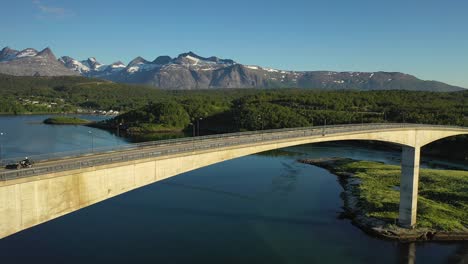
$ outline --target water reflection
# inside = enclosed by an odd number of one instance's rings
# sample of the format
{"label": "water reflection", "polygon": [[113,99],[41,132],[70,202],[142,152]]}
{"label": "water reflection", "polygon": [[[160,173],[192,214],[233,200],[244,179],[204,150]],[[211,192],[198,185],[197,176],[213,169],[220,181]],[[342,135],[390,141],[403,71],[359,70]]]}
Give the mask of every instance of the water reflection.
{"label": "water reflection", "polygon": [[399,243],[397,247],[398,253],[398,258],[399,256],[398,263],[401,264],[415,264],[416,262],[416,247],[415,243]]}
{"label": "water reflection", "polygon": [[160,184],[171,186],[175,187],[201,191],[215,194],[224,195],[241,199],[250,200],[254,200],[255,198],[251,196],[246,195],[239,193],[220,190],[213,188],[206,187],[180,183],[172,182],[161,182]]}
{"label": "water reflection", "polygon": [[287,162],[282,162],[283,169],[281,174],[272,178],[272,190],[274,193],[278,193],[280,195],[287,195],[295,190],[297,183],[297,176],[300,172],[300,171],[297,167],[292,164],[286,163]]}

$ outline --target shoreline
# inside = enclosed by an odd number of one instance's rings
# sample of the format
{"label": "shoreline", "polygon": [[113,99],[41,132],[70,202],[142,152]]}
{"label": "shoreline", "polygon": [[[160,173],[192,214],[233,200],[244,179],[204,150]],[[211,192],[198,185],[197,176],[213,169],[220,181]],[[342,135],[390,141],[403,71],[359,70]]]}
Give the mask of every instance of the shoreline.
{"label": "shoreline", "polygon": [[91,123],[94,122],[86,119],[78,118],[74,116],[70,116],[58,115],[59,116],[50,117],[44,120],[43,121],[44,124],[51,125],[86,125]]}
{"label": "shoreline", "polygon": [[358,197],[352,193],[354,189],[361,184],[360,179],[356,177],[352,172],[340,171],[336,169],[336,165],[340,162],[347,161],[352,161],[351,159],[341,158],[325,158],[321,159],[301,159],[297,162],[317,166],[325,169],[337,176],[340,184],[343,188],[343,192],[340,195],[344,203],[344,211],[341,216],[351,220],[352,224],[358,227],[365,232],[370,235],[383,239],[405,242],[441,241],[447,242],[456,241],[468,241],[468,230],[452,231],[447,231],[428,228],[422,228],[408,229],[399,227],[395,221],[393,223],[372,217],[366,216],[366,212],[358,206]]}

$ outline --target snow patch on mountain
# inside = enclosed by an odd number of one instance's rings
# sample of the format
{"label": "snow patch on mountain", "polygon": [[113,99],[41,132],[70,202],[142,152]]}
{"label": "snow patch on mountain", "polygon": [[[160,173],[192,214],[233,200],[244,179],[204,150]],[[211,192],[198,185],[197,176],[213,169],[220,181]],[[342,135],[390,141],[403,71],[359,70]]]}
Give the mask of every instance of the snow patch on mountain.
{"label": "snow patch on mountain", "polygon": [[81,73],[85,72],[89,72],[90,70],[91,69],[87,66],[86,66],[82,63],[76,60],[74,60],[73,59],[72,64],[77,71]]}
{"label": "snow patch on mountain", "polygon": [[280,71],[275,69],[269,68],[262,68],[265,70],[269,72],[280,72]]}
{"label": "snow patch on mountain", "polygon": [[193,57],[189,55],[188,55],[184,58],[186,58],[194,62],[195,65],[199,63],[198,62],[200,61],[200,59]]}
{"label": "snow patch on mountain", "polygon": [[27,49],[26,49],[17,53],[15,57],[17,58],[30,57],[36,56],[38,52],[34,49],[29,48]]}
{"label": "snow patch on mountain", "polygon": [[139,67],[137,66],[133,66],[128,68],[127,69],[126,71],[130,73],[133,73],[139,71]]}
{"label": "snow patch on mountain", "polygon": [[120,62],[113,63],[111,66],[111,68],[115,69],[124,68],[126,67],[123,63],[119,61]]}

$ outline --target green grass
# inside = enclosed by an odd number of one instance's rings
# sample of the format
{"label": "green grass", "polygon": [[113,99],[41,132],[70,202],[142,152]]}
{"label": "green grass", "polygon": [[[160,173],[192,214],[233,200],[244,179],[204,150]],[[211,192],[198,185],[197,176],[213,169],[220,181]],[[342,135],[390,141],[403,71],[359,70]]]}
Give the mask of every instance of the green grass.
{"label": "green grass", "polygon": [[89,120],[81,119],[76,117],[62,116],[57,116],[55,117],[48,118],[43,121],[46,124],[57,124],[66,125],[79,125],[91,123],[90,122]]}
{"label": "green grass", "polygon": [[[447,231],[460,230],[468,227],[468,171],[420,169],[419,193],[417,219],[417,227],[430,228]],[[388,165],[376,162],[344,160],[336,163],[334,170],[338,172],[350,172],[354,174],[356,178],[360,179],[361,184],[355,185],[352,189],[353,194],[359,199],[358,207],[364,211],[367,216],[387,221],[389,223],[394,223],[398,216],[399,198],[400,166]]]}

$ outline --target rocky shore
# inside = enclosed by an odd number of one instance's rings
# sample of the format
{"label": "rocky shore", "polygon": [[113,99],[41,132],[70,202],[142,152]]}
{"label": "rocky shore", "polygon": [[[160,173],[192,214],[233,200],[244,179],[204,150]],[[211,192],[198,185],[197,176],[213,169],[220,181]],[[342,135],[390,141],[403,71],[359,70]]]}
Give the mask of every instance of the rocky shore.
{"label": "rocky shore", "polygon": [[362,184],[361,179],[350,171],[342,170],[341,165],[352,162],[356,162],[355,160],[340,158],[326,158],[322,159],[305,159],[297,160],[302,163],[313,165],[323,168],[338,176],[339,181],[344,190],[341,196],[344,202],[344,211],[342,217],[351,219],[352,223],[360,228],[368,234],[381,238],[405,242],[422,241],[468,241],[468,230],[466,227],[461,230],[451,231],[432,229],[434,228],[417,227],[413,229],[408,229],[399,227],[395,218],[392,222],[387,219],[380,219],[368,216],[366,211],[360,204],[358,194],[359,190],[358,186]]}

